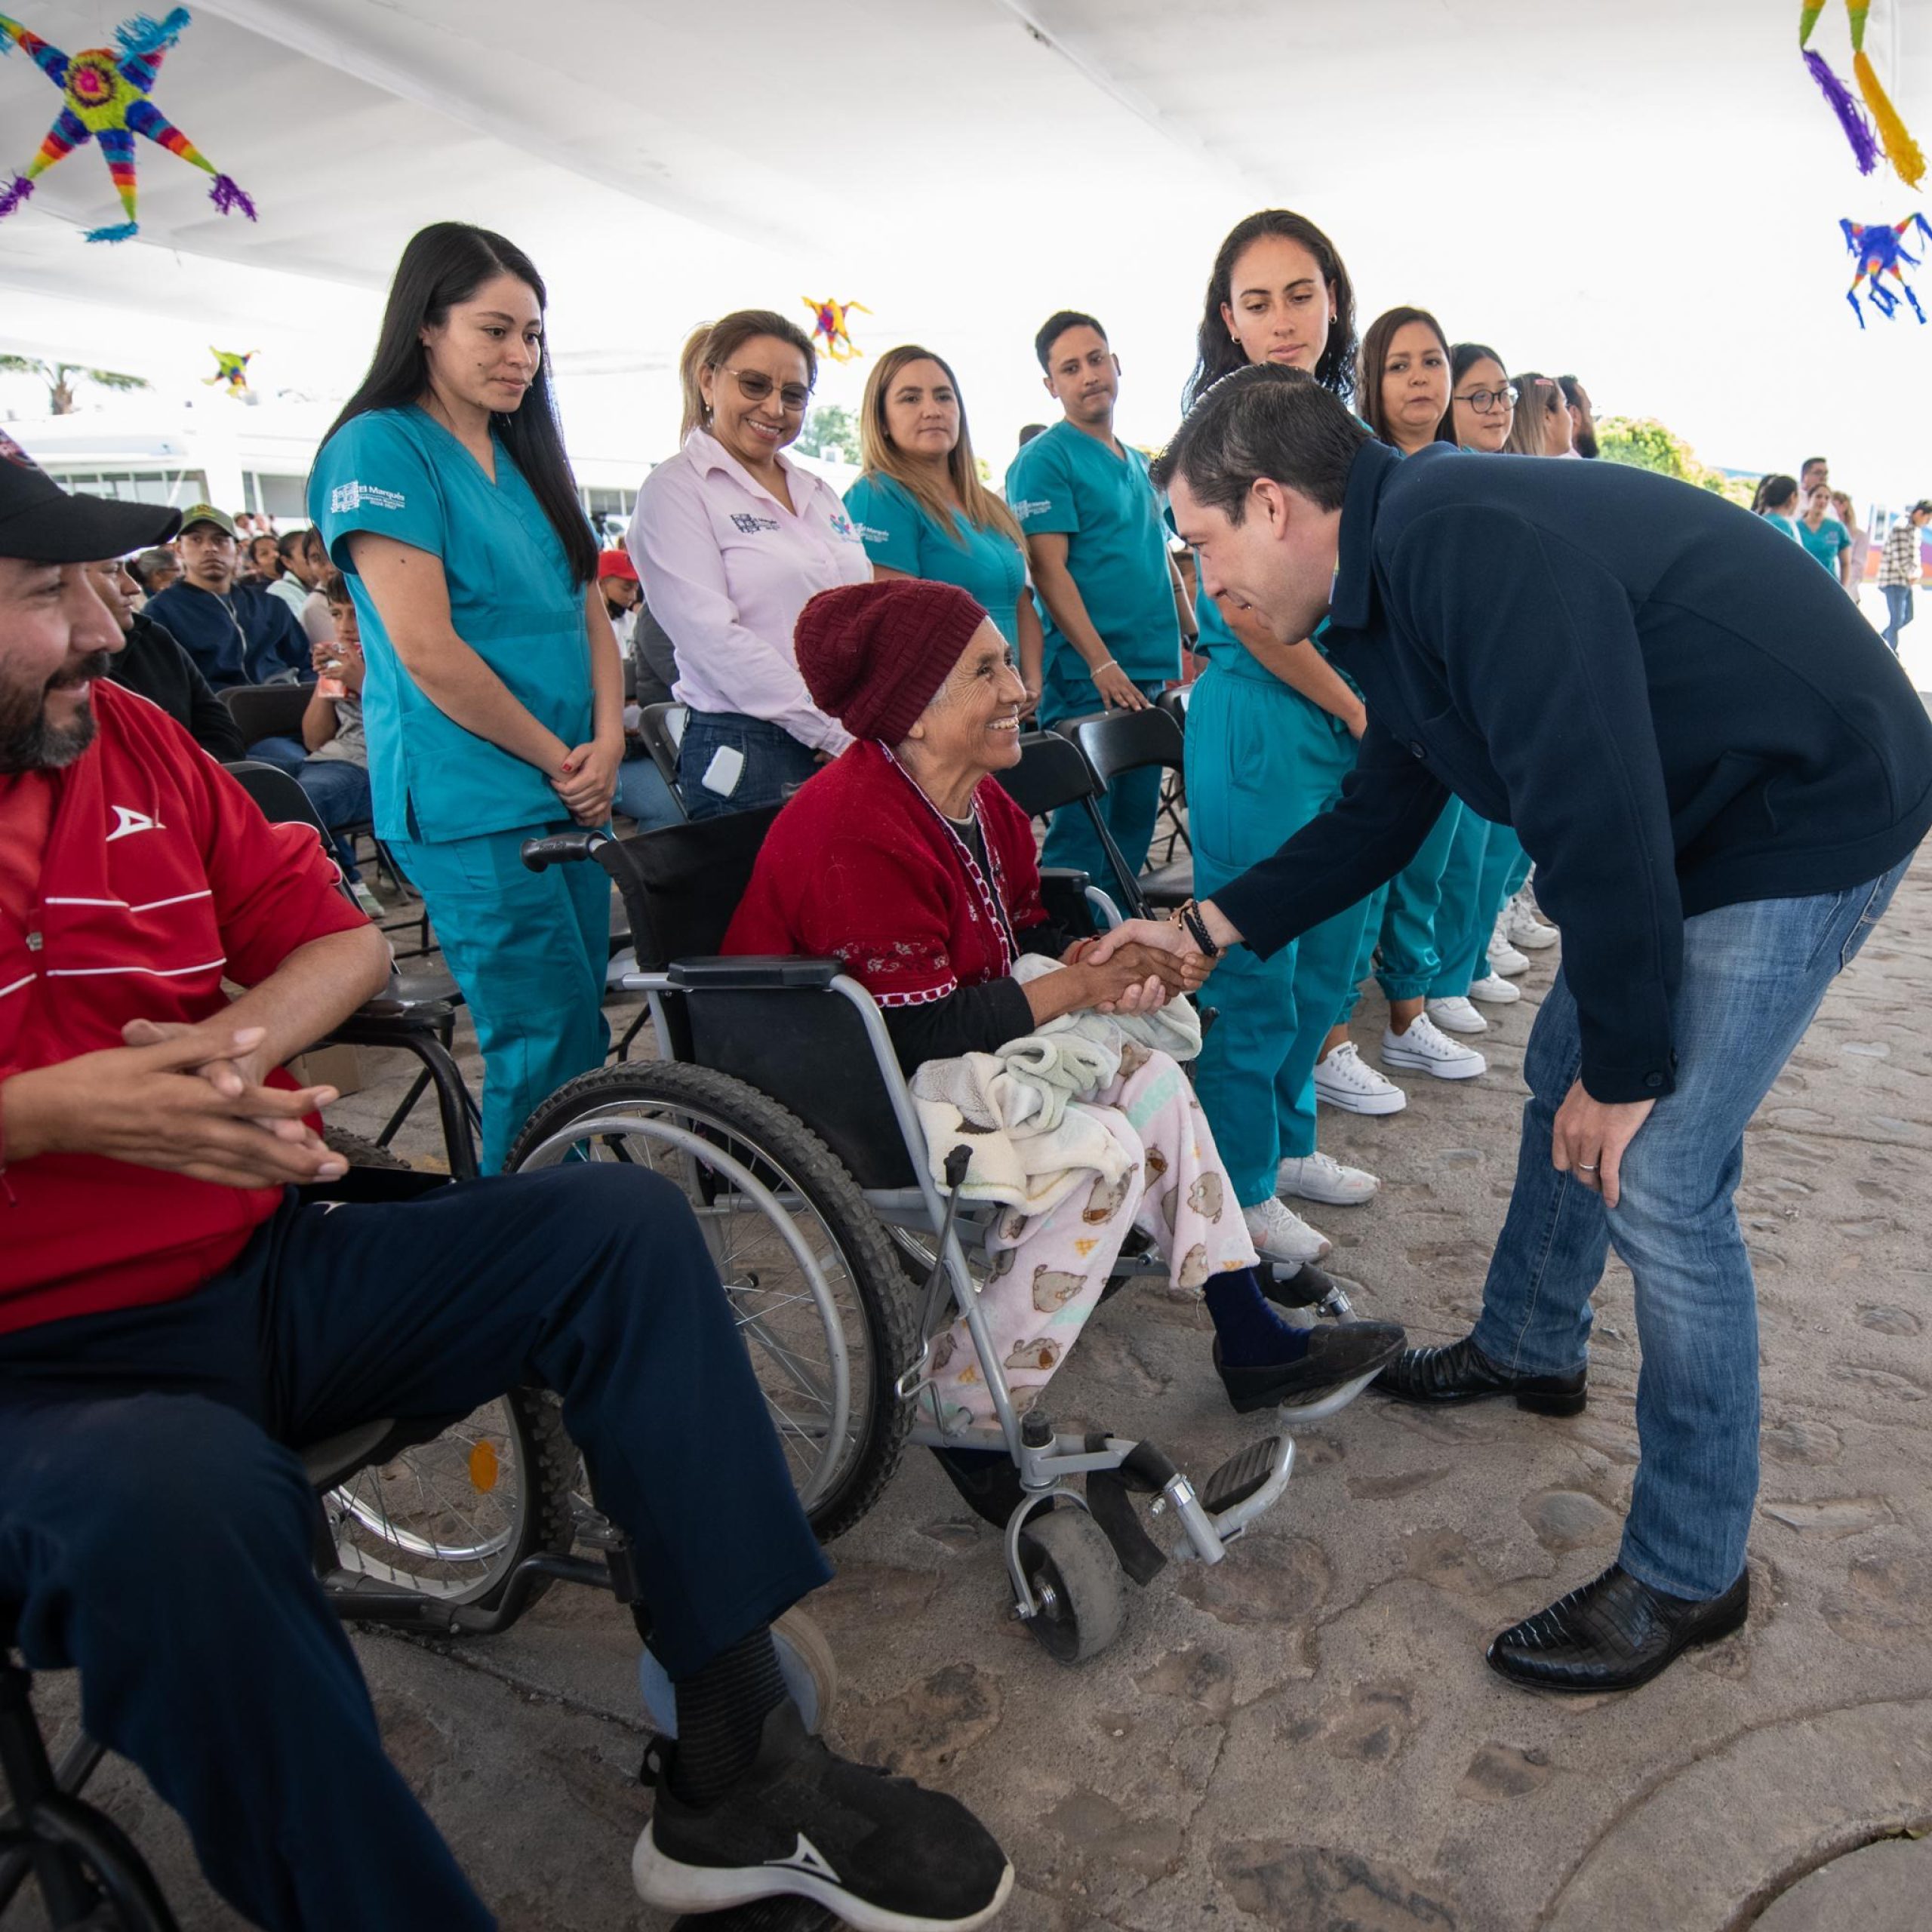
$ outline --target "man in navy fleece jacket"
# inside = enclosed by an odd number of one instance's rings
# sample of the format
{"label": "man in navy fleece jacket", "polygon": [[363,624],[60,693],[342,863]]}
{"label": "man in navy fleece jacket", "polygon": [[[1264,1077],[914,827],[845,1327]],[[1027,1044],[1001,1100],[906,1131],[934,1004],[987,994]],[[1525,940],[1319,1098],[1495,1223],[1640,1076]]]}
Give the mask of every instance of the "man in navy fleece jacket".
{"label": "man in navy fleece jacket", "polygon": [[1754,1281],[1734,1210],[1746,1125],[1806,1029],[1832,979],[1869,935],[1932,820],[1932,724],[1895,660],[1835,584],[1777,531],[1711,494],[1634,469],[1429,450],[1404,461],[1297,371],[1258,367],[1225,379],[1194,410],[1157,470],[1209,592],[1252,605],[1284,641],[1308,636],[1326,617],[1324,648],[1363,692],[1370,718],[1355,770],[1335,808],[1194,912],[1208,943],[1272,952],[1363,896],[1408,863],[1451,792],[1485,817],[1513,825],[1536,863],[1538,900],[1562,928],[1564,964],[1531,1033],[1518,1174],[1474,1332],[1451,1346],[1410,1350],[1380,1379],[1387,1394],[1429,1404],[1509,1395],[1531,1411],[1570,1415],[1584,1406],[1590,1297],[1612,1245],[1633,1274],[1643,1359],[1636,1410],[1642,1454],[1618,1563],[1491,1644],[1491,1665],[1517,1681],[1581,1692],[1632,1687],[1744,1622],[1749,1596],[1745,1549],[1757,1484],[1758,1352]]}

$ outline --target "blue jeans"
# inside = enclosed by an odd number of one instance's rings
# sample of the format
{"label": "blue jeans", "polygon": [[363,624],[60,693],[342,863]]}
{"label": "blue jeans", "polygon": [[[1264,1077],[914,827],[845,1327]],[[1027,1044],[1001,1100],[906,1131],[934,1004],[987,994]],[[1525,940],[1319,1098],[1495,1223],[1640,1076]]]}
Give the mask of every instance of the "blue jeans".
{"label": "blue jeans", "polygon": [[[695,821],[776,805],[820,769],[816,754],[780,726],[743,714],[700,712],[691,711],[680,746],[678,777],[688,817]],[[720,752],[736,752],[743,761],[734,779],[728,769],[717,771],[709,786],[704,780]]]}
{"label": "blue jeans", "polygon": [[1706,1601],[1723,1593],[1741,1573],[1758,1483],[1758,1346],[1753,1275],[1733,1204],[1743,1167],[1744,1129],[1808,1026],[1835,975],[1854,957],[1890,903],[1909,859],[1874,881],[1835,894],[1739,903],[1685,921],[1682,977],[1673,1015],[1678,1060],[1675,1091],[1660,1101],[1624,1154],[1617,1208],[1550,1164],[1554,1117],[1582,1064],[1577,1007],[1560,971],[1532,1031],[1524,1069],[1528,1087],[1515,1189],[1492,1261],[1474,1340],[1484,1353],[1506,1369],[1534,1374],[1572,1372],[1585,1362],[1593,1292],[1612,1246],[1633,1274],[1641,1362],[1636,1408],[1641,1457],[1619,1560],[1644,1583],[1674,1595]]}
{"label": "blue jeans", "polygon": [[614,804],[615,811],[635,821],[640,831],[654,830],[684,822],[685,817],[652,756],[648,753],[628,755],[620,763]]}
{"label": "blue jeans", "polygon": [[[371,786],[366,768],[346,758],[324,758],[311,756],[293,774],[325,825],[334,834],[344,826],[368,823],[372,816]],[[345,876],[352,883],[360,878],[349,841],[338,835],[333,841]]]}
{"label": "blue jeans", "polygon": [[1913,620],[1915,598],[1912,587],[1909,585],[1887,585],[1882,587],[1887,611],[1887,621],[1882,634],[1886,643],[1896,653],[1898,649],[1898,632]]}
{"label": "blue jeans", "polygon": [[292,777],[298,775],[309,755],[301,739],[286,735],[270,736],[248,745],[246,755],[251,759],[270,764]]}
{"label": "blue jeans", "polygon": [[291,1445],[317,1441],[377,1417],[460,1415],[525,1382],[555,1390],[605,1511],[632,1542],[657,1654],[677,1680],[770,1620],[829,1574],[801,1509],[700,1226],[672,1184],[640,1168],[586,1164],[448,1188],[400,1204],[324,1205],[290,1197],[231,1266],[183,1299],[65,1320],[0,1337],[0,1595],[17,1607],[19,1644],[34,1669],[78,1668],[84,1721],[91,1734],[138,1765],[186,1823],[210,1881],[249,1922],[282,1932],[482,1932],[495,1924],[384,1750],[355,1656],[310,1566],[315,1506]]}

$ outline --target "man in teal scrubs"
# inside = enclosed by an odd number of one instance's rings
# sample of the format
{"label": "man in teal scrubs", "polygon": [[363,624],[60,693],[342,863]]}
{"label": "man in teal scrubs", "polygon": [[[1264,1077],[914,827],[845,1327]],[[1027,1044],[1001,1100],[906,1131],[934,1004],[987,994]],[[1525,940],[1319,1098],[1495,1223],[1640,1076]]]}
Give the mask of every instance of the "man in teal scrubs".
{"label": "man in teal scrubs", "polygon": [[571,822],[545,773],[458,724],[424,693],[403,666],[355,566],[349,537],[369,531],[439,558],[449,590],[451,628],[528,712],[569,747],[592,737],[593,703],[583,586],[574,582],[561,542],[514,460],[497,441],[494,481],[454,436],[420,408],[375,410],[350,419],[324,445],[309,481],[309,513],[352,591],[366,657],[364,712],[375,828],[424,896],[449,968],[463,989],[485,1063],[482,1158],[485,1173],[499,1169],[528,1115],[555,1088],[601,1063],[608,1038],[601,1004],[609,940],[610,882],[600,866],[565,866],[533,875],[520,862],[521,841]]}
{"label": "man in teal scrubs", "polygon": [[[1066,310],[1051,317],[1035,339],[1046,388],[1061,405],[1063,420],[1025,445],[1008,469],[1004,494],[1026,537],[1034,581],[1044,612],[1044,680],[1038,716],[1044,728],[1106,708],[1143,709],[1180,675],[1180,614],[1186,604],[1145,458],[1116,439],[1112,425],[1121,368],[1100,325],[1090,316]],[[1161,771],[1154,768],[1116,779],[1101,803],[1102,814],[1130,869],[1137,875],[1145,864],[1158,810]],[[1083,812],[1056,814],[1041,855],[1044,864],[1081,869],[1103,883],[1110,877],[1100,844]]]}

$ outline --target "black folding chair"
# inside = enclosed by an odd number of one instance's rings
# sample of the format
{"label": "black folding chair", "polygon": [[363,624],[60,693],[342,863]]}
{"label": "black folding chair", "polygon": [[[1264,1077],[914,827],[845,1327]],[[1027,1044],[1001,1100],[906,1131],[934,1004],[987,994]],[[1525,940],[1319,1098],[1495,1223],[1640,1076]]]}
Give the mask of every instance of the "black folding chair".
{"label": "black folding chair", "polygon": [[678,758],[682,736],[689,714],[688,707],[676,702],[660,702],[642,707],[637,731],[681,813],[685,806],[678,779]]}
{"label": "black folding chair", "polygon": [[[1115,710],[1063,722],[1057,729],[1075,742],[1089,763],[1103,792],[1127,774],[1155,768],[1169,774],[1184,774],[1184,749],[1180,727],[1170,712],[1157,706],[1140,710]],[[1161,909],[1178,905],[1193,895],[1192,855],[1187,860],[1174,862],[1143,873],[1137,882],[1137,894],[1146,905]]]}
{"label": "black folding chair", "polygon": [[[464,1003],[461,989],[448,971],[431,968],[406,974],[392,971],[389,986],[320,1043],[399,1048],[420,1060],[423,1069],[377,1138],[386,1149],[429,1087],[434,1085],[451,1176],[458,1179],[475,1178],[479,1171],[475,1139],[481,1115],[452,1054],[455,1009]],[[307,824],[328,846],[328,835],[306,792],[288,774],[260,761],[245,760],[225,766],[272,823]]]}
{"label": "black folding chair", "polygon": [[[1184,848],[1191,855],[1192,844],[1186,817],[1186,804],[1185,769],[1171,771],[1164,783],[1159,813],[1168,826],[1167,850],[1163,865],[1174,863],[1177,848]],[[1173,718],[1185,737],[1187,710],[1194,686],[1183,684],[1163,692],[1155,701],[1157,707]]]}
{"label": "black folding chair", "polygon": [[1106,857],[1112,875],[1111,892],[1094,884],[1085,873],[1070,869],[1041,868],[1042,896],[1050,915],[1066,929],[1077,933],[1142,915],[1145,910],[1134,881],[1097,808],[1101,788],[1084,757],[1072,740],[1054,732],[1034,731],[1021,735],[1020,763],[994,774],[998,783],[1030,817],[1042,820],[1057,810],[1084,811]]}

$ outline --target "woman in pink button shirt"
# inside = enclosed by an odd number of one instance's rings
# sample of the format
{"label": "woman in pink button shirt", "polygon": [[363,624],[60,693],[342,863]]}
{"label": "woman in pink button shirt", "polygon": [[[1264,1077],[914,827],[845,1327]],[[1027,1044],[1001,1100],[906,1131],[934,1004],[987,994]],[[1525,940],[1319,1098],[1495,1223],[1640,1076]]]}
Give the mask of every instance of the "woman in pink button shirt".
{"label": "woman in pink button shirt", "polygon": [[816,375],[815,353],[804,332],[774,312],[746,310],[728,315],[688,344],[685,355],[685,439],[679,452],[651,472],[641,489],[629,533],[629,550],[640,571],[649,608],[674,643],[678,674],[673,695],[691,709],[678,760],[680,787],[693,820],[775,804],[851,741],[843,728],[813,706],[796,665],[792,628],[805,602],[819,591],[871,578],[868,555],[837,494],[826,481],[788,462],[781,453],[799,434]]}

